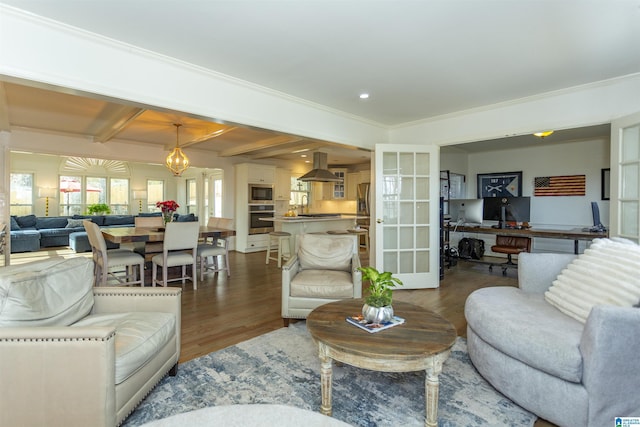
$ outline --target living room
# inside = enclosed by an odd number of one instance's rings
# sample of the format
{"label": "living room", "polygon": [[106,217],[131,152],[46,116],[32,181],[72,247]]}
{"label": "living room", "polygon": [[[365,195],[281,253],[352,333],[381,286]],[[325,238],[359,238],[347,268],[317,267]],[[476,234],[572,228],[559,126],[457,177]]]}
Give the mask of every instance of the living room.
{"label": "living room", "polygon": [[[229,44],[244,22],[232,19],[215,25],[210,14],[208,23],[193,28],[224,27],[224,33],[209,37],[189,36],[199,54],[176,59],[165,36],[154,46],[139,47],[140,39],[119,40],[115,34],[101,35],[88,14],[84,30],[83,6],[62,1],[57,11],[33,8],[16,0],[0,4],[3,25],[0,29],[0,75],[5,82],[50,88],[59,92],[75,93],[227,123],[237,124],[374,151],[378,144],[434,147],[441,168],[467,176],[467,198],[475,197],[476,174],[523,171],[523,194],[532,195],[534,177],[585,174],[587,195],[580,197],[533,197],[533,221],[544,226],[575,226],[591,224],[588,202],[598,200],[604,220],[609,219],[613,236],[624,234],[618,229],[615,186],[609,203],[601,199],[601,169],[611,168],[612,183],[620,177],[617,159],[617,130],[639,122],[618,120],[637,113],[640,82],[638,59],[629,54],[637,47],[627,41],[637,34],[627,20],[637,18],[637,4],[584,8],[579,3],[549,16],[548,10],[520,11],[511,18],[499,7],[484,11],[472,8],[493,24],[449,9],[447,19],[433,20],[447,26],[414,23],[416,29],[431,27],[436,31],[422,40],[425,54],[405,53],[417,66],[369,63],[364,70],[337,53],[329,68],[315,62],[319,74],[303,71],[306,48],[298,46],[276,61],[259,58],[249,68],[266,72],[270,64],[290,64],[291,59],[301,59],[298,64],[277,69],[275,75],[286,75],[296,90],[287,95],[286,86],[273,88],[236,77],[231,71],[196,63],[199,56],[212,58],[212,63],[224,64],[212,46]],[[5,115],[0,123],[0,162],[3,166],[2,195],[7,194],[13,153],[24,152],[159,164],[171,147],[118,140],[104,144],[57,134],[38,139],[37,132],[10,125]],[[561,147],[548,146],[481,153],[450,153],[448,147],[481,141],[523,136],[542,129],[564,130],[610,124],[614,135],[567,143]],[[523,43],[498,31],[489,39],[475,40],[486,29],[508,24],[510,31],[538,35],[537,41],[565,26],[556,18],[562,14],[570,22],[588,22],[587,29],[572,33],[570,48],[556,53],[552,64],[524,61],[537,51],[543,54],[559,43],[542,46]],[[264,270],[263,257],[248,255],[253,270],[236,260],[247,287],[223,304],[233,308],[243,296],[263,293],[269,297],[252,299],[255,305],[278,305],[279,294],[254,278],[271,273],[268,283],[278,286],[279,269]],[[628,28],[627,37],[608,39],[607,49],[589,52],[589,65],[616,64],[615,70],[582,76],[591,66],[559,63],[578,51],[601,44],[594,40],[575,42],[592,33],[618,33],[612,30],[592,31],[608,11],[615,11],[612,28]],[[282,17],[290,18],[282,4],[270,4],[281,16],[257,14],[269,12],[255,2],[254,24],[289,29],[285,43],[272,43],[265,29],[245,32],[266,45],[286,46],[297,41],[288,34],[305,34],[312,20],[299,14],[291,22],[299,32],[283,24]],[[226,290],[209,286],[196,296],[193,291],[183,293],[183,306],[198,310],[198,320],[190,319],[189,326],[203,342],[212,340],[206,331],[206,320],[220,310],[216,295]],[[375,26],[354,34],[348,21],[334,27],[335,35],[323,30],[313,54],[328,65],[332,57],[325,48],[349,43],[351,53],[362,40],[361,34],[393,36]],[[357,93],[373,84],[362,76],[372,75],[380,80],[403,70],[415,70],[416,81],[433,80],[429,87],[396,77],[391,99],[374,93],[369,101],[355,100]],[[195,172],[220,170],[233,190],[233,161],[194,146],[187,149]],[[150,34],[154,28],[146,10],[119,11],[117,20],[104,19],[119,6],[92,15],[99,22],[123,22],[123,26]],[[337,84],[339,75],[351,70],[358,70],[349,87],[351,100],[329,104],[323,96],[305,97],[304,87],[314,86],[328,94],[334,85],[342,93],[346,88]],[[371,42],[379,59],[381,50],[393,57],[402,45],[418,45],[410,34],[390,30],[405,37],[395,43],[378,38]],[[432,301],[456,293],[453,282],[446,290],[433,290],[420,300],[412,290],[402,294],[409,300]],[[226,193],[222,215],[234,216],[233,194]],[[241,56],[253,57],[267,48],[253,43]],[[452,77],[446,87],[435,75],[439,68]],[[235,327],[215,337],[221,341],[243,331]],[[490,277],[494,281],[514,287],[515,277]],[[390,22],[397,11],[388,11],[373,22]],[[538,246],[536,250],[572,252],[567,248]],[[453,20],[465,39],[459,41],[451,32]],[[331,19],[362,11],[352,5],[345,14],[333,13]],[[238,313],[229,313],[225,321],[239,323]],[[176,2],[170,10],[183,13],[185,5]],[[622,230],[637,241],[637,228]],[[447,56],[434,54],[441,44],[446,46]],[[6,202],[0,208],[3,220],[9,216]],[[418,61],[438,66],[430,69],[418,68]],[[464,319],[459,295],[455,312]],[[622,54],[607,56],[617,44]],[[166,194],[180,196],[178,186]],[[161,34],[174,27],[163,23]],[[247,327],[263,332],[255,322]],[[38,211],[42,211],[44,200],[38,199]],[[292,14],[299,8],[284,5]],[[470,50],[462,53],[460,45],[468,45]],[[447,38],[462,42],[447,45]],[[134,189],[144,181],[141,174]],[[384,115],[379,104],[386,104]],[[334,98],[344,100],[344,93]]]}

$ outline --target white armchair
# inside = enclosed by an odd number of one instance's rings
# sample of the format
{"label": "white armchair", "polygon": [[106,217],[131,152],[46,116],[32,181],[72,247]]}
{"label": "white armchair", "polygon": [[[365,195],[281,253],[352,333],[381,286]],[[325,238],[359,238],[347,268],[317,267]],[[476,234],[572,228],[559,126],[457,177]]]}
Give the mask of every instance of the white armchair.
{"label": "white armchair", "polygon": [[181,289],[93,287],[93,263],[89,258],[80,257],[68,259],[57,258],[0,268],[0,385],[0,426],[82,426],[113,427],[120,424],[168,372],[175,375],[180,352],[181,308]]}
{"label": "white armchair", "polygon": [[303,234],[297,236],[295,253],[282,268],[282,316],[286,327],[290,318],[305,319],[312,310],[321,305],[343,299],[352,298],[360,298],[362,294],[362,274],[358,269],[360,265],[357,236],[353,235],[333,235]]}

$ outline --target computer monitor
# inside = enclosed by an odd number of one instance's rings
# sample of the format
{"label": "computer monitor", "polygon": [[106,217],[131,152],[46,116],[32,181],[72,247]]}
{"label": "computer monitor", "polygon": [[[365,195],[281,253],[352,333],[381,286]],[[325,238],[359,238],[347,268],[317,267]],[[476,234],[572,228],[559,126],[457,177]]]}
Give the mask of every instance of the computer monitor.
{"label": "computer monitor", "polygon": [[451,217],[451,222],[461,225],[465,224],[468,225],[481,225],[483,217],[483,206],[484,204],[483,199],[449,199],[449,213]]}
{"label": "computer monitor", "polygon": [[483,220],[487,220],[498,221],[500,227],[506,227],[505,222],[530,222],[530,197],[486,197],[484,200]]}

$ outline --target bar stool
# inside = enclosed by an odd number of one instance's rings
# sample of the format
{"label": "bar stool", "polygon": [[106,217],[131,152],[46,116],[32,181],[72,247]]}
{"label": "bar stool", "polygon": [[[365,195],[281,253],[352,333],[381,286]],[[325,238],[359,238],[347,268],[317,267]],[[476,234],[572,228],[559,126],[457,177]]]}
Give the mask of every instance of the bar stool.
{"label": "bar stool", "polygon": [[349,229],[348,232],[351,233],[358,235],[358,246],[360,246],[359,242],[360,240],[360,236],[364,236],[364,248],[367,253],[369,252],[369,230],[366,228],[360,228],[356,229]]}
{"label": "bar stool", "polygon": [[[291,233],[287,232],[279,231],[269,232],[269,240],[267,248],[266,259],[266,264],[269,264],[269,260],[273,260],[277,261],[279,269],[282,263],[282,258],[289,259],[291,255],[290,241]],[[271,248],[274,243],[277,243],[278,251],[277,258],[271,257]],[[282,252],[285,247],[286,249],[286,255]],[[286,246],[282,245],[286,242]]]}

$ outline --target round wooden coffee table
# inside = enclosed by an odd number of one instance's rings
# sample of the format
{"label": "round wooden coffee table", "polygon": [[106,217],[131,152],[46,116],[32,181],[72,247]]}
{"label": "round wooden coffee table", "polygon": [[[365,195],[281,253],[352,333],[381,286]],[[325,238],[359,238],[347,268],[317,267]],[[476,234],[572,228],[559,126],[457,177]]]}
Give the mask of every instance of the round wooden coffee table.
{"label": "round wooden coffee table", "polygon": [[425,391],[426,414],[425,426],[437,426],[437,412],[439,385],[438,377],[456,339],[456,330],[450,322],[437,314],[412,304],[397,302],[393,303],[395,314],[406,319],[405,323],[376,333],[370,333],[346,322],[346,317],[360,314],[364,299],[349,299],[323,305],[313,310],[307,318],[307,327],[314,341],[318,344],[321,363],[321,385],[322,395],[321,414],[332,415],[332,359],[355,367],[384,372],[405,372],[426,370]]}

